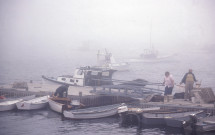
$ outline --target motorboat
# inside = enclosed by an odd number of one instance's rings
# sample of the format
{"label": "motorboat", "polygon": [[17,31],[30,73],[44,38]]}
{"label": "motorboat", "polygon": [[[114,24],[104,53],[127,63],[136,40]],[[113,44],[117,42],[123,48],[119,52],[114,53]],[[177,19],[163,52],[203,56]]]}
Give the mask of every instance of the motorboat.
{"label": "motorboat", "polygon": [[204,111],[200,110],[201,111],[193,111],[189,112],[179,113],[178,114],[173,116],[169,116],[165,117],[165,119],[166,125],[170,127],[181,128],[183,127],[183,121],[185,121],[189,120],[190,115],[192,114],[202,118],[207,116],[207,115]]}
{"label": "motorboat", "polygon": [[[161,110],[163,109],[155,111],[147,112],[142,114],[143,120],[142,118],[142,123],[146,125],[167,125],[167,122],[169,126],[172,125],[170,126],[174,126],[178,127],[181,126],[180,121],[177,121],[184,118],[184,117],[188,117],[191,113],[192,114],[202,113],[204,111],[192,111],[176,110]],[[178,118],[180,119],[175,119]]]}
{"label": "motorboat", "polygon": [[76,69],[74,73],[74,75],[65,75],[59,76],[56,78],[52,77],[48,77],[43,75],[42,78],[49,81],[61,84],[67,84],[73,86],[94,86],[109,85],[113,83],[111,81],[113,73],[117,70],[111,69],[105,69],[96,67],[92,67],[88,66],[87,67],[83,67],[77,68]]}

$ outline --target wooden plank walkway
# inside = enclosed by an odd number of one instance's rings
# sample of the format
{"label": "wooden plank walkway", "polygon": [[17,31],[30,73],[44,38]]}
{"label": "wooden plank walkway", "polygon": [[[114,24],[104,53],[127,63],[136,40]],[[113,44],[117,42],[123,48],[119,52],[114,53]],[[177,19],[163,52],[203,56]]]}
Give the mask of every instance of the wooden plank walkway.
{"label": "wooden plank walkway", "polygon": [[147,102],[149,103],[140,102],[140,104],[136,106],[141,108],[156,107],[161,107],[161,109],[174,109],[179,110],[177,109],[189,111],[203,110],[208,113],[212,113],[210,114],[215,115],[215,109],[214,104],[199,104],[193,103],[189,101],[185,101],[181,99],[175,99],[171,102]]}

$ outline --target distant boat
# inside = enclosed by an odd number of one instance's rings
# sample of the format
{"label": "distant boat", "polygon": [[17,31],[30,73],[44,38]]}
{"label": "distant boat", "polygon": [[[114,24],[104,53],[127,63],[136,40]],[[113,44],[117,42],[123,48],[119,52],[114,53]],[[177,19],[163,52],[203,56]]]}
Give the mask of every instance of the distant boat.
{"label": "distant boat", "polygon": [[108,52],[105,48],[105,52],[100,52],[100,50],[98,51],[97,56],[97,60],[98,66],[102,68],[113,69],[119,71],[128,71],[129,69],[129,64],[126,62],[116,62],[115,58],[113,57],[112,53]]}
{"label": "distant boat", "polygon": [[177,57],[174,57],[178,55],[175,53],[163,55],[159,55],[158,53],[153,53],[149,54],[151,53],[146,54],[145,53],[141,54],[138,58],[133,58],[128,60],[129,63],[152,63],[167,62],[173,62],[178,61],[178,59],[174,59]]}
{"label": "distant boat", "polygon": [[141,58],[148,59],[157,59],[158,57],[158,50],[154,49],[154,47],[152,46],[148,49],[144,49],[143,55],[142,53],[140,56]]}
{"label": "distant boat", "polygon": [[7,111],[12,110],[16,108],[16,103],[27,100],[33,99],[35,96],[36,95],[30,95],[32,96],[28,96],[16,99],[7,101],[0,102],[0,111]]}
{"label": "distant boat", "polygon": [[47,106],[48,104],[48,97],[50,96],[42,96],[44,97],[39,97],[26,101],[17,102],[16,105],[19,110],[30,110],[41,109]]}
{"label": "distant boat", "polygon": [[92,86],[109,85],[113,83],[109,81],[106,80],[111,80],[113,73],[117,70],[110,69],[106,69],[94,67],[90,67],[88,66],[86,67],[76,68],[76,69],[73,76],[71,75],[65,75],[59,76],[56,78],[44,76],[42,76],[42,78],[47,80],[53,82],[61,84],[67,84],[73,86]]}

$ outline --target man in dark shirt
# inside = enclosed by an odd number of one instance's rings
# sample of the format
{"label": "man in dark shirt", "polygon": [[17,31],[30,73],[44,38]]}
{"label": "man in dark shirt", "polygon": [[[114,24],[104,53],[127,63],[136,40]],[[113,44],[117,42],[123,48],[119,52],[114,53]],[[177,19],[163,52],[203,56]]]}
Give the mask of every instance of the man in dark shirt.
{"label": "man in dark shirt", "polygon": [[55,92],[54,95],[54,96],[61,97],[62,98],[63,96],[64,98],[63,93],[66,92],[66,98],[68,94],[68,89],[69,85],[61,85],[63,86],[58,87]]}
{"label": "man in dark shirt", "polygon": [[194,74],[192,73],[192,69],[189,69],[188,73],[186,73],[180,83],[180,86],[183,82],[185,85],[185,100],[191,100],[191,91],[193,88],[194,82],[198,82],[197,81]]}

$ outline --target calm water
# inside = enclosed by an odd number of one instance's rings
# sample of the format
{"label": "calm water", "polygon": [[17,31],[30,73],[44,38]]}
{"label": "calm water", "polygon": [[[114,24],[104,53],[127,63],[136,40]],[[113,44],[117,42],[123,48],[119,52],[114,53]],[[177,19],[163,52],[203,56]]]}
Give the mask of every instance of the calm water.
{"label": "calm water", "polygon": [[50,110],[37,110],[39,111],[34,111],[28,112],[28,111],[6,112],[0,113],[0,120],[1,124],[0,129],[0,134],[3,135],[15,135],[19,134],[24,135],[37,135],[39,134],[44,135],[49,134],[56,135],[63,134],[67,135],[71,134],[75,135],[79,134],[80,135],[91,135],[95,134],[104,135],[119,134],[119,135],[142,134],[154,134],[163,135],[171,132],[172,133],[176,133],[173,131],[165,131],[165,128],[157,128],[143,129],[139,129],[136,127],[121,127],[119,123],[119,118],[115,117],[111,118],[107,118],[90,120],[73,120],[65,119],[67,120],[62,120],[60,114],[55,113]]}
{"label": "calm water", "polygon": [[[171,129],[164,127],[156,128],[154,127],[150,127],[139,129],[135,126],[131,127],[121,127],[118,118],[110,118],[91,120],[80,120],[82,121],[66,120],[62,121],[60,115],[49,110],[40,110],[36,111],[20,111],[0,112],[0,135],[27,135],[50,134],[54,135],[65,134],[94,135],[92,134],[107,135],[114,134],[121,135],[140,134],[153,135],[182,134],[178,129]],[[72,74],[76,67],[91,65],[95,65],[96,61],[96,51],[87,52],[69,51],[61,55],[44,55],[34,54],[14,55],[5,56],[0,58],[0,84],[11,83],[15,81],[27,81],[31,80],[41,82],[41,75],[56,76],[64,74]],[[162,82],[164,73],[165,71],[169,71],[173,74],[176,83],[179,83],[183,76],[189,68],[193,68],[195,74],[197,79],[202,81],[202,86],[215,88],[214,80],[215,82],[215,64],[214,62],[215,54],[202,51],[194,51],[188,53],[184,52],[177,55],[168,61],[154,62],[140,62],[130,63],[130,71],[126,72],[116,72],[112,78],[117,79],[130,80],[140,78],[148,80],[152,82]],[[126,58],[125,61],[131,57],[129,55],[125,56],[115,55],[119,59]]]}

